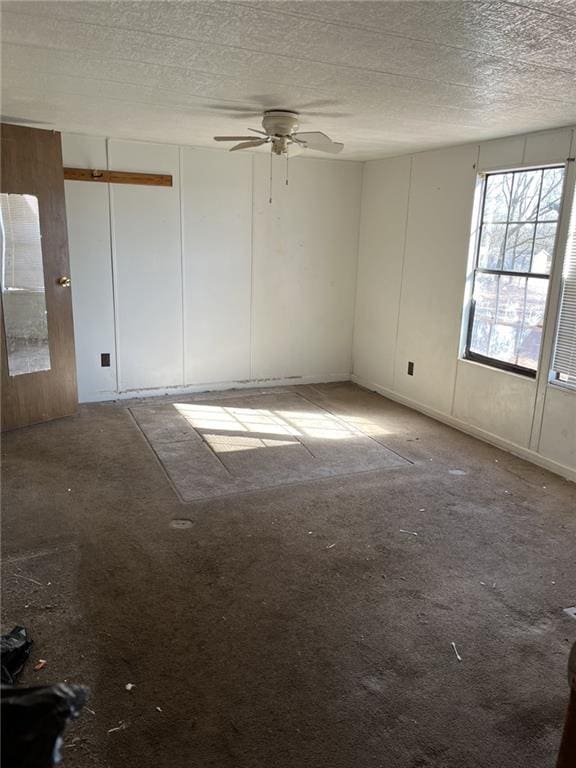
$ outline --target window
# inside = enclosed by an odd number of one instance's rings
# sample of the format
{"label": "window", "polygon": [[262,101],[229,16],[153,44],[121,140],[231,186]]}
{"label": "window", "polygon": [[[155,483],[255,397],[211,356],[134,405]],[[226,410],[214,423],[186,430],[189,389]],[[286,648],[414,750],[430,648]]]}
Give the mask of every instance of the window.
{"label": "window", "polygon": [[486,174],[483,185],[478,238],[476,248],[473,287],[465,354],[466,358],[535,377],[538,362],[547,295],[563,189],[564,166]]}
{"label": "window", "polygon": [[568,236],[565,253],[562,278],[560,306],[558,322],[552,367],[552,377],[557,381],[576,386],[576,195],[573,200]]}

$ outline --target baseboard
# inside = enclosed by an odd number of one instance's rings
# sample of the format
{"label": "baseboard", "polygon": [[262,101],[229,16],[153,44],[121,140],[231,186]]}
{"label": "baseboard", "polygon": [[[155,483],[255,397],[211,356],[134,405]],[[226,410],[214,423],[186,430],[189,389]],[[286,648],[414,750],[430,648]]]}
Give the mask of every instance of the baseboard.
{"label": "baseboard", "polygon": [[341,382],[350,381],[351,377],[349,372],[337,374],[261,378],[245,380],[218,382],[209,382],[187,386],[182,386],[142,389],[134,389],[111,393],[99,393],[83,398],[81,402],[86,403],[103,402],[115,400],[123,400],[141,397],[149,397],[172,396],[209,392],[246,389],[260,387],[289,386]]}
{"label": "baseboard", "polygon": [[561,476],[576,483],[576,470],[546,457],[530,449],[523,447],[492,433],[469,424],[461,420],[406,397],[386,388],[365,380],[356,374],[352,374],[350,378],[355,383],[365,389],[376,392],[382,396],[406,406],[460,431],[470,435]]}

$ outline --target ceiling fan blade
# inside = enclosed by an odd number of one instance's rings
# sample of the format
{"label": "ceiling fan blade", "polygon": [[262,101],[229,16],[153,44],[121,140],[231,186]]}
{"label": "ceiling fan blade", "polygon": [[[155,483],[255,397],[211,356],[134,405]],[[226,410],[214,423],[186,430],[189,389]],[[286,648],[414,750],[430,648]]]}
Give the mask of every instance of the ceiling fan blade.
{"label": "ceiling fan blade", "polygon": [[248,130],[252,131],[252,132],[260,134],[264,136],[268,136],[268,134],[264,131],[258,130],[260,129],[249,128]]}
{"label": "ceiling fan blade", "polygon": [[246,141],[250,140],[250,141],[254,140],[254,137],[248,136],[217,136],[213,137],[215,141]]}
{"label": "ceiling fan blade", "polygon": [[298,143],[303,142],[309,149],[336,154],[342,151],[344,146],[342,143],[334,142],[325,134],[321,132],[298,132],[292,136]]}
{"label": "ceiling fan blade", "polygon": [[254,148],[268,143],[269,139],[267,138],[265,139],[252,139],[248,141],[244,141],[232,147],[229,151],[235,151],[250,148]]}

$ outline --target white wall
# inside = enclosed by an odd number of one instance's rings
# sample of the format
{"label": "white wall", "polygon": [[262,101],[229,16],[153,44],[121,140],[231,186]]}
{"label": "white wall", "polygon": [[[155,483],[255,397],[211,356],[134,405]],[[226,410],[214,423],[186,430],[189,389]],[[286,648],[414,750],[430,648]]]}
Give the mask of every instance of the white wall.
{"label": "white wall", "polygon": [[[249,153],[234,153],[71,135],[63,135],[63,153],[66,166],[167,173],[173,175],[173,188],[66,181],[66,188],[80,401],[98,400],[141,391],[229,386],[267,380],[325,381],[350,378],[362,167],[360,163],[298,158],[291,162],[289,187],[284,184],[284,161],[275,160],[273,204],[269,203],[269,156]],[[112,367],[100,368],[100,353],[111,353]]]}
{"label": "white wall", "polygon": [[[113,140],[108,143],[109,168],[127,171],[172,173],[174,186],[170,188],[116,184],[110,185],[112,233],[112,256],[114,273],[118,382],[119,391],[183,386],[182,256],[180,246],[179,152],[178,147]],[[67,182],[78,185],[84,182]]]}
{"label": "white wall", "polygon": [[355,366],[368,381],[378,382],[388,388],[393,388],[395,357],[407,218],[411,160],[410,156],[403,156],[381,163],[368,163],[364,165],[359,251],[362,257],[357,279],[357,297],[355,319],[354,350]]}
{"label": "white wall", "polygon": [[252,268],[252,155],[248,153],[205,152],[182,148],[182,204],[184,271],[184,319],[186,344],[185,351],[186,383],[199,384],[207,381],[220,382],[250,379]]}
{"label": "white wall", "polygon": [[[469,252],[477,171],[562,162],[571,154],[572,129],[558,130],[366,163],[364,170],[354,344],[353,378],[360,383],[576,479],[576,393],[541,382],[544,405],[540,425],[538,381],[459,359],[461,329],[466,280],[469,274]],[[415,363],[414,376],[406,374],[409,360]]]}
{"label": "white wall", "polygon": [[[474,164],[477,152],[474,146],[424,153],[413,156],[401,293],[400,297],[394,385],[411,398],[443,412],[450,409],[452,394],[445,382],[454,379],[460,332],[460,316],[466,273],[467,248],[460,247],[469,234],[475,179]],[[415,362],[415,376],[407,376],[407,361]]]}
{"label": "white wall", "polygon": [[294,161],[291,165],[289,187],[284,184],[284,160],[276,160],[273,204],[269,205],[269,158],[265,155],[254,155],[253,304],[253,376],[257,378],[290,377],[305,374],[319,379],[328,372],[348,379],[351,372],[352,339],[360,206],[361,166],[355,163],[318,160],[311,162]]}
{"label": "white wall", "polygon": [[[65,182],[66,206],[68,227],[77,372],[79,397],[82,401],[104,399],[116,392],[116,367],[114,305],[110,235],[109,185],[97,183]],[[70,166],[103,169],[107,167],[106,144],[103,140],[77,136],[63,136],[64,163]],[[111,367],[101,368],[100,353],[110,353]]]}

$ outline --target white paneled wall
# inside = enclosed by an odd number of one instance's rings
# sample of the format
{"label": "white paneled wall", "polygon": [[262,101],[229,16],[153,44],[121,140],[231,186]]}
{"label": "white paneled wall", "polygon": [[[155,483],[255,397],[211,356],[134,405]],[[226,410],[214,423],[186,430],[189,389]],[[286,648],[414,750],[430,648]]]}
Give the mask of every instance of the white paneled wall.
{"label": "white paneled wall", "polygon": [[[446,386],[446,380],[454,380],[460,332],[460,318],[467,263],[467,247],[461,248],[469,236],[475,181],[474,163],[477,157],[477,147],[467,146],[454,149],[422,153],[414,156],[412,166],[399,316],[394,387],[400,388],[409,397],[444,412],[451,408],[452,392]],[[407,376],[407,361],[415,362],[415,376]],[[414,350],[418,350],[418,360],[414,359]]]}
{"label": "white paneled wall", "polygon": [[318,160],[307,162],[293,161],[290,166],[288,187],[284,183],[284,159],[275,159],[273,201],[269,203],[269,158],[265,155],[254,155],[254,199],[253,348],[252,354],[253,374],[256,378],[289,377],[301,375],[303,371],[317,378],[328,372],[346,378],[350,373],[360,203],[361,165],[355,163]]}
{"label": "white paneled wall", "polygon": [[[544,407],[541,425],[538,417],[536,380],[459,359],[459,345],[468,263],[476,174],[480,171],[562,162],[574,151],[571,128],[512,138],[366,163],[364,171],[354,346],[353,380],[576,479],[576,392],[544,384]],[[407,375],[408,361],[414,362],[414,376]]]}
{"label": "white paneled wall", "polygon": [[252,154],[216,152],[182,149],[182,225],[184,265],[184,284],[185,361],[186,383],[193,384],[247,380],[251,378],[250,359],[252,228]]}
{"label": "white paneled wall", "polygon": [[540,432],[538,450],[542,455],[547,456],[563,465],[576,468],[576,392],[549,386],[546,391],[546,397],[543,416],[542,427]]}
{"label": "white paneled wall", "polygon": [[359,250],[362,255],[361,267],[358,271],[358,283],[354,343],[354,357],[356,366],[368,381],[381,382],[382,387],[393,388],[395,355],[403,266],[406,223],[407,219],[411,158],[405,156],[391,159],[385,163],[369,163],[364,166]]}
{"label": "white paneled wall", "polygon": [[503,437],[524,448],[529,447],[535,403],[536,385],[534,379],[467,361],[459,360],[452,413],[458,419],[475,427]]}
{"label": "white paneled wall", "polygon": [[[117,391],[113,284],[110,242],[110,218],[108,185],[97,183],[65,182],[65,188],[72,284],[73,313],[76,347],[78,389],[81,400],[96,400],[108,398]],[[107,150],[104,140],[73,136],[63,136],[64,161],[67,165],[97,169],[107,167]],[[100,353],[110,354],[110,367],[101,367]]]}
{"label": "white paneled wall", "polygon": [[178,147],[113,140],[108,143],[109,165],[114,170],[168,173],[173,175],[174,186],[170,188],[119,184],[110,185],[112,232],[112,257],[114,265],[118,380],[119,391],[180,386],[184,384],[183,361],[182,276],[179,177],[179,152]]}
{"label": "white paneled wall", "polygon": [[[323,381],[350,378],[362,167],[359,163],[299,158],[291,162],[289,187],[285,186],[285,163],[276,160],[273,204],[269,203],[269,156],[204,150],[146,143],[63,135],[63,152],[65,165],[96,168],[127,170],[173,174],[173,188],[66,182],[80,400],[89,401],[142,392],[239,386],[262,381]],[[111,353],[113,367],[100,368],[100,353]]]}

